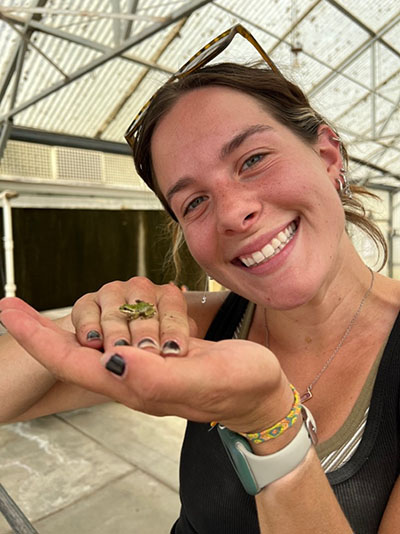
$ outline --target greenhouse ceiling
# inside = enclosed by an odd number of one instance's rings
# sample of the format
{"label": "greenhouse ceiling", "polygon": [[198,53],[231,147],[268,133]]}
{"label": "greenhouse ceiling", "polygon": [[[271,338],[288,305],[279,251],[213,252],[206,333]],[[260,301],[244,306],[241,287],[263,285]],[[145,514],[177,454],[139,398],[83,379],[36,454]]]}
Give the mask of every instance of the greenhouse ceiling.
{"label": "greenhouse ceiling", "polygon": [[[241,22],[257,39],[284,73],[305,89],[315,107],[334,124],[348,145],[353,181],[374,187],[392,189],[400,189],[400,5],[398,0],[185,0],[65,0],[10,1],[0,3],[0,121],[1,127],[0,156],[9,138],[46,132],[96,140],[99,146],[121,146],[127,125],[160,84],[208,41],[237,22]],[[236,37],[222,57],[245,62],[256,58],[244,39]]]}

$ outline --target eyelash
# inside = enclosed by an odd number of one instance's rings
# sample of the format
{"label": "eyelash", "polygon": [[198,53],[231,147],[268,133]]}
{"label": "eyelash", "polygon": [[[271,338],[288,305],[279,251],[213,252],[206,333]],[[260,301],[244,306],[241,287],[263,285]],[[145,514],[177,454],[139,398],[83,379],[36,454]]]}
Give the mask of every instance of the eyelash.
{"label": "eyelash", "polygon": [[250,161],[256,159],[257,157],[257,160],[251,164],[248,168],[250,168],[252,167],[261,161],[265,156],[265,154],[254,154],[245,161],[242,166],[242,170],[247,170],[249,169],[244,169],[244,166],[250,162]]}
{"label": "eyelash", "polygon": [[190,211],[191,211],[196,208],[199,204],[198,201],[202,199],[206,199],[205,195],[197,197],[190,202],[188,204],[185,208],[184,211],[184,215],[185,215]]}
{"label": "eyelash", "polygon": [[[197,201],[202,200],[207,198],[203,195],[198,197],[194,199],[185,207],[183,215],[185,216],[191,211],[195,209],[199,206],[201,202],[200,203]],[[242,171],[243,169],[246,164],[247,164],[251,161],[256,159],[256,161],[250,164],[251,165],[247,168],[250,168],[257,164],[264,159],[265,155],[266,154],[254,154],[246,160],[245,161],[242,166]]]}

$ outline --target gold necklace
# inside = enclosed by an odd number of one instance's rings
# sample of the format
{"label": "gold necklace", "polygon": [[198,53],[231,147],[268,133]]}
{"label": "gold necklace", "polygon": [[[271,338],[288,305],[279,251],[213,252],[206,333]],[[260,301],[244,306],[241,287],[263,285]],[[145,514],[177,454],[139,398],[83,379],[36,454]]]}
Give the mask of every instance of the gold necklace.
{"label": "gold necklace", "polygon": [[[368,267],[371,274],[371,281],[369,287],[363,296],[357,310],[352,318],[349,323],[342,337],[332,353],[326,361],[321,369],[308,386],[305,391],[301,396],[300,403],[305,403],[313,397],[312,390],[315,385],[319,380],[323,374],[328,368],[340,350],[351,331],[363,307],[365,302],[371,291],[373,287],[374,281],[374,272]],[[266,310],[264,307],[264,317],[265,321],[267,348],[268,346],[268,331],[266,319]]]}

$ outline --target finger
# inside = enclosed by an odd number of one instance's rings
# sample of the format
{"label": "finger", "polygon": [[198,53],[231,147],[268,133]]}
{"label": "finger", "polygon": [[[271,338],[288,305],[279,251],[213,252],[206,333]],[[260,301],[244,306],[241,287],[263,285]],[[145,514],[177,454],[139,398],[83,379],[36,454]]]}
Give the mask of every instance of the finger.
{"label": "finger", "polygon": [[16,297],[8,297],[0,300],[0,311],[11,310],[20,311],[25,313],[35,319],[41,324],[46,325],[50,325],[54,322],[42,315],[24,301]]}
{"label": "finger", "polygon": [[71,319],[75,329],[77,338],[81,345],[96,348],[100,348],[103,344],[103,337],[101,325],[101,310],[96,298],[96,293],[89,293],[77,300],[74,305],[71,314]]}
{"label": "finger", "polygon": [[113,282],[105,285],[98,291],[97,298],[101,311],[101,323],[104,341],[104,347],[106,351],[117,345],[130,345],[132,342],[129,326],[125,316],[119,310],[120,306],[126,303],[130,293],[133,279],[126,282]]}
{"label": "finger", "polygon": [[127,296],[127,303],[134,305],[140,301],[154,306],[156,311],[155,317],[140,317],[129,321],[129,327],[133,346],[159,354],[160,350],[160,342],[158,300],[157,292],[162,286],[157,286],[147,279],[143,277],[136,277],[130,286],[130,290]]}
{"label": "finger", "polygon": [[160,338],[162,355],[175,355],[186,356],[188,349],[188,342],[190,329],[186,301],[182,292],[172,283],[162,287],[159,298],[158,304],[160,328]]}
{"label": "finger", "polygon": [[201,363],[201,359],[193,358],[180,358],[156,355],[130,347],[118,347],[118,352],[113,354],[104,354],[101,360],[116,382],[123,384],[129,384],[129,395],[135,397],[135,407],[141,411],[155,415],[174,415],[197,421],[212,421],[214,413],[213,400],[208,402],[209,406],[204,410],[204,401],[207,396],[205,384],[210,383],[210,379],[203,381],[203,377],[208,378],[214,375],[212,367]]}
{"label": "finger", "polygon": [[9,332],[18,342],[28,352],[57,378],[62,381],[75,384],[81,387],[122,401],[129,398],[128,389],[125,384],[118,383],[110,377],[110,373],[101,365],[100,360],[101,353],[94,349],[82,346],[77,342],[75,334],[60,329],[57,325],[50,321],[45,324],[37,317],[19,309],[8,308],[1,312],[0,317]]}

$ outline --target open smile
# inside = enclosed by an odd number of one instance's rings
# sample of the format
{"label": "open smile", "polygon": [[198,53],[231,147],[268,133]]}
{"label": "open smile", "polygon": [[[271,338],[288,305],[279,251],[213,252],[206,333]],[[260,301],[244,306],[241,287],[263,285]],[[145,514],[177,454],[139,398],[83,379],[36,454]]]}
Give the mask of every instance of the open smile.
{"label": "open smile", "polygon": [[291,222],[285,229],[281,231],[275,236],[261,249],[256,251],[249,255],[239,257],[240,262],[247,267],[253,267],[261,264],[269,260],[285,248],[288,243],[293,239],[298,227],[298,220]]}

